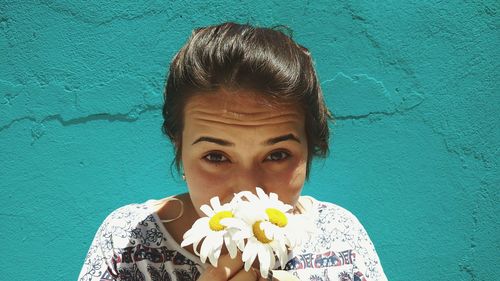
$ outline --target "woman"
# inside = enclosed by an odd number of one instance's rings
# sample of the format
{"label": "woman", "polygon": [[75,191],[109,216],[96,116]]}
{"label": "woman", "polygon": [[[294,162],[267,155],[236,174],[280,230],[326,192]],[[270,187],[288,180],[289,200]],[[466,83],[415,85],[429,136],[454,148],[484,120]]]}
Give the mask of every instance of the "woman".
{"label": "woman", "polygon": [[293,206],[296,212],[309,213],[314,218],[311,240],[291,252],[285,270],[302,280],[386,280],[375,250],[364,228],[350,212],[336,205],[318,201],[311,197],[300,196],[313,156],[323,157],[327,154],[329,133],[327,122],[330,115],[324,103],[319,83],[308,51],[280,31],[230,23],[196,29],[186,44],[174,58],[171,64],[165,91],[164,118],[163,130],[175,146],[175,162],[187,185],[188,193],[159,200],[150,200],[144,203],[125,206],[111,213],[98,230],[80,274],[81,280],[270,280],[269,276],[262,277],[255,269],[245,271],[240,258],[232,259],[226,255],[221,256],[217,267],[203,264],[190,247],[179,247],[184,234],[202,214],[199,207],[215,196],[223,202],[229,202],[235,193],[245,190],[255,192],[255,187],[262,187],[267,193],[276,192],[282,201]]}

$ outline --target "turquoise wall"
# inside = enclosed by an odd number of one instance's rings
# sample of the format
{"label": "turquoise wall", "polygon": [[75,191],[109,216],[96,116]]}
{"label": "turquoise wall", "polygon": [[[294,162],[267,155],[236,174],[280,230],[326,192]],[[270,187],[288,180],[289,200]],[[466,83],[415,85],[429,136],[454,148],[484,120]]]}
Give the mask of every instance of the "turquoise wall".
{"label": "turquoise wall", "polygon": [[166,3],[159,1],[106,1],[82,4],[77,1],[2,1],[0,5],[0,186],[1,192],[0,221],[2,280],[75,280],[97,227],[109,212],[122,205],[185,191],[184,184],[171,167],[172,147],[161,133],[162,86],[169,61],[195,27],[231,20],[264,25],[286,24],[294,30],[294,39],[311,49],[328,103],[338,119],[332,125],[331,155],[328,159],[316,162],[304,193],[341,205],[356,214],[370,234],[390,280],[493,280],[500,275],[499,172],[500,122],[498,1],[412,1],[173,1]]}

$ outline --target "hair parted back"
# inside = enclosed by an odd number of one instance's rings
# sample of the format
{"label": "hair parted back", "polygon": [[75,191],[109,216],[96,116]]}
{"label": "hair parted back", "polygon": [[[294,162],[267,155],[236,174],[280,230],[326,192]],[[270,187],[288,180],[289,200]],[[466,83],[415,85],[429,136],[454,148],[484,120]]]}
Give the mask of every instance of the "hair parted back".
{"label": "hair parted back", "polygon": [[328,153],[329,128],[328,121],[332,117],[325,104],[320,86],[309,50],[296,43],[287,35],[277,28],[266,28],[229,22],[222,24],[195,29],[186,43],[174,57],[170,65],[164,93],[164,98],[162,131],[168,136],[175,146],[175,165],[179,171],[181,159],[181,143],[184,106],[191,95],[213,92],[221,88],[253,90],[276,102],[293,102],[302,107],[305,113],[305,123],[308,146],[307,176],[309,174],[310,164],[313,156],[325,157]]}

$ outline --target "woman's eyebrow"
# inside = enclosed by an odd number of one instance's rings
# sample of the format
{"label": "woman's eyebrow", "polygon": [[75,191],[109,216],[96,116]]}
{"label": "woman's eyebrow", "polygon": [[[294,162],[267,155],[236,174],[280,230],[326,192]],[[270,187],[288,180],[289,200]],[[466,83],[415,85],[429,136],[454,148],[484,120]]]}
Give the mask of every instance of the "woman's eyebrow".
{"label": "woman's eyebrow", "polygon": [[280,136],[272,138],[262,143],[262,144],[267,145],[273,145],[277,143],[290,140],[295,141],[299,143],[301,143],[298,137],[291,133],[289,134]]}
{"label": "woman's eyebrow", "polygon": [[[294,134],[290,133],[290,134],[274,137],[263,142],[262,145],[273,145],[277,143],[290,140],[295,141],[299,143],[301,143],[298,137],[297,138]],[[235,144],[226,140],[206,136],[202,136],[194,141],[192,144],[193,145],[200,142],[209,142],[217,144],[223,146],[235,146]]]}
{"label": "woman's eyebrow", "polygon": [[234,146],[234,143],[221,139],[206,136],[202,136],[194,141],[192,144],[193,145],[200,142],[210,142],[223,146]]}

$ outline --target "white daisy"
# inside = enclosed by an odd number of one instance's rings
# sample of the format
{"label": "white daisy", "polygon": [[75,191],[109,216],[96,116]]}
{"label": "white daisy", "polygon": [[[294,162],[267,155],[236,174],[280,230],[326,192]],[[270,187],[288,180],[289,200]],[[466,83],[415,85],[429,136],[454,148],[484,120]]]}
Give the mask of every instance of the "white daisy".
{"label": "white daisy", "polygon": [[[233,209],[234,201],[221,205],[217,195],[210,200],[211,207],[208,205],[203,205],[199,208],[208,216],[198,219],[188,231],[184,234],[181,248],[193,244],[194,251],[200,258],[204,264],[208,256],[211,264],[216,267],[221,250],[224,243],[231,257],[234,258],[237,252],[237,247],[243,248],[243,241],[236,241],[232,239],[232,235],[239,229],[229,229],[227,223],[234,225],[239,225],[238,220],[234,218]],[[203,240],[200,251],[198,253],[198,244]]]}
{"label": "white daisy", "polygon": [[[266,194],[261,188],[256,187],[257,196],[248,191],[242,192],[241,196],[246,198],[248,202],[263,209],[266,215],[265,219],[271,223],[265,223],[262,225],[265,235],[273,239],[285,240],[288,247],[292,249],[304,242],[309,238],[309,230],[312,229],[311,221],[307,215],[296,215],[290,214],[292,206],[284,203],[278,199],[278,195],[275,193]],[[280,260],[282,268],[285,266],[286,260]]]}
{"label": "white daisy", "polygon": [[257,196],[252,193],[248,191],[243,191],[236,195],[239,197],[244,197],[250,202],[262,206],[264,209],[273,208],[285,213],[292,210],[292,206],[284,203],[278,199],[278,195],[272,192],[268,195],[264,192],[262,188],[256,187]]}
{"label": "white daisy", "polygon": [[242,221],[238,224],[232,226],[241,230],[233,236],[237,240],[246,239],[246,243],[243,252],[242,259],[245,264],[245,270],[249,270],[255,259],[258,258],[260,265],[260,271],[262,276],[267,276],[269,270],[274,268],[276,260],[275,256],[277,256],[280,263],[284,266],[287,260],[287,255],[286,238],[281,232],[275,231],[275,224],[280,225],[286,225],[288,220],[285,212],[292,207],[285,204],[273,196],[272,200],[264,193],[262,189],[257,188],[258,197],[246,191],[239,194],[235,197],[245,197],[249,201],[239,201],[235,214]]}

